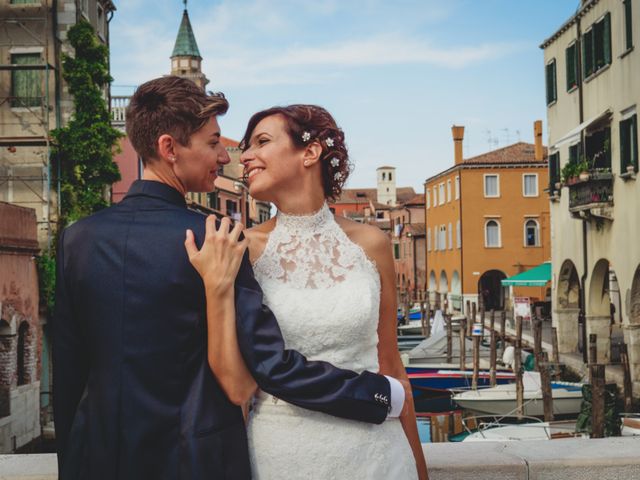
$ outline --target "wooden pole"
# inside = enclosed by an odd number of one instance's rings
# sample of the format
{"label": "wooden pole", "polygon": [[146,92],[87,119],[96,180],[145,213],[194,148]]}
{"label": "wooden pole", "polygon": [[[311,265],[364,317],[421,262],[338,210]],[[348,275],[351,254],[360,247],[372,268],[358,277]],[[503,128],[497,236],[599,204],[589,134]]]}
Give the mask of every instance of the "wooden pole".
{"label": "wooden pole", "polygon": [[557,328],[552,326],[552,341],[554,370],[556,379],[560,379],[560,362],[558,344]]}
{"label": "wooden pole", "polygon": [[468,299],[466,302],[466,308],[464,313],[467,319],[469,319],[471,310],[470,303],[470,302]]}
{"label": "wooden pole", "polygon": [[524,412],[524,390],[522,374],[521,355],[522,322],[523,322],[522,316],[516,316],[516,336],[514,354],[514,371],[516,378],[516,403],[517,407],[516,412],[519,419],[523,418]]}
{"label": "wooden pole", "polygon": [[597,334],[589,334],[589,363],[592,364],[596,364],[597,362]]}
{"label": "wooden pole", "polygon": [[504,356],[504,352],[506,348],[506,312],[504,309],[501,313],[500,323],[500,327],[501,349],[501,356]]}
{"label": "wooden pole", "polygon": [[490,335],[490,383],[492,387],[496,385],[497,382],[496,377],[497,350],[497,343],[496,339],[497,335],[495,330],[491,328]]}
{"label": "wooden pole", "polygon": [[472,388],[476,391],[478,385],[479,369],[479,358],[480,342],[481,336],[473,336],[473,367]]}
{"label": "wooden pole", "polygon": [[535,369],[540,372],[540,358],[542,351],[542,320],[537,317],[534,317],[533,322],[534,346],[534,353]]}
{"label": "wooden pole", "polygon": [[427,329],[426,325],[429,321],[429,319],[425,318],[426,314],[426,306],[425,301],[421,298],[420,305],[421,323],[421,327],[422,335],[426,337],[427,335]]}
{"label": "wooden pole", "polygon": [[541,387],[543,399],[544,417],[545,421],[549,422],[554,420],[553,407],[551,380],[548,361],[548,354],[544,351],[540,353],[539,369],[540,368]]}
{"label": "wooden pole", "polygon": [[477,312],[476,308],[476,304],[474,301],[472,304],[471,313],[471,317],[470,321],[468,325],[468,331],[467,335],[471,337],[473,324],[477,321],[476,316]]}
{"label": "wooden pole", "polygon": [[447,363],[452,363],[452,321],[450,315],[445,315],[446,328],[447,336]]}
{"label": "wooden pole", "polygon": [[459,330],[460,346],[460,370],[463,371],[466,369],[466,323],[467,323],[466,319],[461,319]]}
{"label": "wooden pole", "polygon": [[604,438],[604,426],[605,400],[604,396],[605,392],[605,366],[600,364],[591,364],[590,367],[592,391],[592,431],[591,438]]}
{"label": "wooden pole", "polygon": [[626,343],[621,343],[620,350],[621,362],[623,370],[623,388],[624,404],[624,408],[627,413],[632,411],[632,386],[628,353],[628,351]]}

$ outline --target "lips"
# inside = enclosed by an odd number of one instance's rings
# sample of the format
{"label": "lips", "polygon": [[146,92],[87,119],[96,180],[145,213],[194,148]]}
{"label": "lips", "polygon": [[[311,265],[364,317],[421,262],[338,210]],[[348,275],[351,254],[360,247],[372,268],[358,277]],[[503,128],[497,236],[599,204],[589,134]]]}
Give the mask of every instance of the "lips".
{"label": "lips", "polygon": [[266,169],[259,167],[252,167],[245,171],[245,172],[244,176],[247,181],[251,181],[254,177]]}

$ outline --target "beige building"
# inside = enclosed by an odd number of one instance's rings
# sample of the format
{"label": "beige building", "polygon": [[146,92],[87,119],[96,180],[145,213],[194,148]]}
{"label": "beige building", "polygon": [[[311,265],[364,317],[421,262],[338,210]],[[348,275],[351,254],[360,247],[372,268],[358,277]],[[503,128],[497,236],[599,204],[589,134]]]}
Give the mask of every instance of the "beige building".
{"label": "beige building", "polygon": [[101,40],[109,45],[109,21],[115,9],[111,0],[0,0],[0,200],[35,209],[38,227],[38,239],[41,247],[48,247],[53,237],[53,227],[57,220],[57,198],[50,161],[50,130],[66,125],[73,110],[73,101],[62,78],[61,53],[72,53],[66,39],[67,31],[81,19],[85,19],[92,24]]}
{"label": "beige building", "polygon": [[640,3],[636,0],[583,0],[578,11],[543,43],[547,93],[550,157],[550,181],[553,282],[553,323],[558,328],[560,350],[566,353],[578,353],[591,333],[598,335],[598,361],[606,363],[617,360],[618,344],[623,341],[628,345],[636,396],[640,393],[640,255],[638,207],[640,203],[640,187],[636,178],[638,167],[638,109],[640,102],[640,52],[633,46],[640,41]]}

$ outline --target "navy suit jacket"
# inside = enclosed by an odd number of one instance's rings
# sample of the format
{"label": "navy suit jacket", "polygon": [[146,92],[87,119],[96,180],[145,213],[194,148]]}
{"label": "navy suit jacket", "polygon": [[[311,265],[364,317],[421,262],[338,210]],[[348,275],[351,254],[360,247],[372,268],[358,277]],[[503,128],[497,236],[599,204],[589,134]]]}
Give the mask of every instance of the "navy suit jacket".
{"label": "navy suit jacket", "polygon": [[[251,477],[246,436],[241,410],[226,398],[209,368],[207,359],[205,294],[202,280],[189,262],[184,246],[185,230],[192,229],[199,245],[204,237],[205,215],[188,210],[184,198],[178,191],[160,182],[136,181],[122,202],[73,224],[62,232],[58,248],[56,310],[53,321],[54,410],[60,479],[72,479],[204,479],[247,479]],[[235,284],[238,337],[242,355],[261,389],[301,407],[376,424],[385,420],[388,408],[384,400],[390,396],[388,380],[369,371],[359,375],[323,362],[307,361],[300,353],[286,349],[275,317],[262,303],[262,295],[246,255]]]}

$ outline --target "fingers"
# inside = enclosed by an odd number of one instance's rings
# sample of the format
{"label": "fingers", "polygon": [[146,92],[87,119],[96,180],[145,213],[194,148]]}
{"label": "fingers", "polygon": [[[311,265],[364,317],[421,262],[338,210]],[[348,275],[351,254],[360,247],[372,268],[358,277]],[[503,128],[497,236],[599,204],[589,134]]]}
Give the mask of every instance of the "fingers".
{"label": "fingers", "polygon": [[205,241],[213,238],[217,232],[216,229],[216,217],[213,215],[209,215],[206,220],[205,233]]}
{"label": "fingers", "polygon": [[186,232],[186,236],[184,244],[190,261],[198,252],[197,246],[196,246],[193,233],[189,228]]}
{"label": "fingers", "polygon": [[234,226],[229,235],[231,240],[235,242],[238,242],[240,236],[242,231],[244,230],[244,226],[241,222],[236,222]]}

